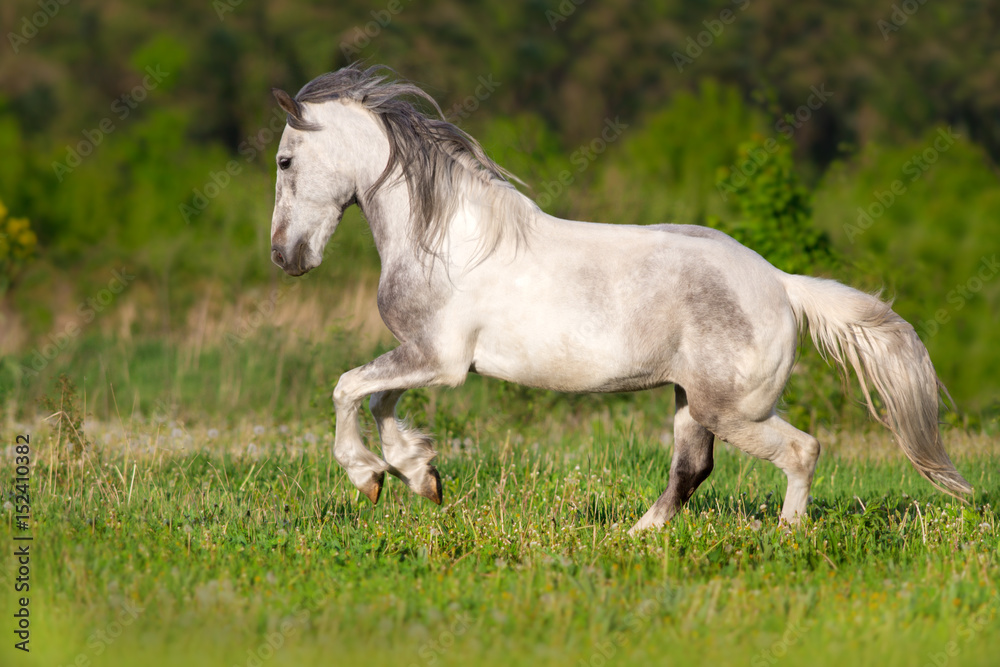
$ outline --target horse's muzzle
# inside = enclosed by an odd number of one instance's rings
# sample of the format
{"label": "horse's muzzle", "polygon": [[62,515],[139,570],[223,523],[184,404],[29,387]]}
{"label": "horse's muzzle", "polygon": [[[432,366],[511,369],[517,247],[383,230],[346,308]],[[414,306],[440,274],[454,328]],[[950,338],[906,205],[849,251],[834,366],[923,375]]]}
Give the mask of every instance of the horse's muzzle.
{"label": "horse's muzzle", "polygon": [[306,246],[303,242],[294,247],[291,251],[279,245],[272,245],[271,252],[271,258],[272,262],[283,270],[288,274],[294,276],[301,276],[313,267],[305,267]]}

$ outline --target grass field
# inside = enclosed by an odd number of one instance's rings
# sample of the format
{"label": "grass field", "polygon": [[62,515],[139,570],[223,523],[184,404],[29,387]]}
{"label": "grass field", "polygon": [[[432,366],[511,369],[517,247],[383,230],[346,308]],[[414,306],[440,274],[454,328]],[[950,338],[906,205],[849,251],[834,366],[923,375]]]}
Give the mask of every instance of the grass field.
{"label": "grass field", "polygon": [[[665,487],[670,458],[669,421],[660,424],[637,405],[570,414],[558,411],[536,424],[503,414],[453,435],[460,411],[433,406],[445,393],[418,391],[407,407],[422,418],[435,411],[446,503],[439,508],[390,480],[377,507],[358,495],[331,456],[332,430],[322,421],[262,425],[232,417],[221,427],[132,419],[87,424],[88,448],[81,453],[66,419],[9,426],[1,434],[8,447],[17,433],[31,433],[30,655],[13,649],[14,577],[14,509],[5,504],[0,538],[6,546],[0,613],[6,621],[0,664],[50,665],[581,665],[674,664],[987,665],[1000,656],[1000,574],[997,505],[1000,451],[995,438],[948,429],[945,444],[978,493],[970,507],[940,495],[918,477],[883,431],[820,432],[825,449],[816,476],[809,520],[792,532],[777,525],[785,478],[772,466],[717,443],[715,473],[668,528],[632,539],[625,532]],[[14,450],[7,447],[1,482],[5,502],[13,499]],[[479,384],[449,393],[496,394],[496,384]]]}

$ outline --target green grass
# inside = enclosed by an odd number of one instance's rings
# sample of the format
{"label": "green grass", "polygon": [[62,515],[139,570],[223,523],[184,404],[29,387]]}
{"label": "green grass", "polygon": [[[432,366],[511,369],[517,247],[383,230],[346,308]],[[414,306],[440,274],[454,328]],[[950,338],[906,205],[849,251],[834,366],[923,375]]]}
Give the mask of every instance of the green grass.
{"label": "green grass", "polygon": [[[974,506],[963,506],[935,492],[899,457],[885,435],[826,433],[808,521],[791,532],[776,523],[785,482],[779,470],[718,444],[716,470],[689,505],[665,530],[630,539],[626,531],[665,487],[670,451],[638,413],[630,425],[611,410],[600,419],[537,425],[511,420],[503,433],[490,420],[479,435],[447,436],[439,447],[446,498],[441,508],[412,495],[396,480],[390,481],[375,508],[352,488],[330,453],[331,435],[322,423],[256,426],[251,421],[220,428],[140,421],[90,424],[91,450],[70,452],[56,424],[33,425],[32,514],[32,653],[24,657],[3,645],[0,662],[33,665],[237,665],[367,664],[420,665],[800,664],[862,665],[993,664],[1000,648],[997,494],[999,453],[993,439],[948,431],[948,446],[978,493]],[[9,555],[0,582],[0,615],[10,620],[15,601]],[[6,510],[0,540],[12,545],[12,511]],[[3,464],[3,495],[9,500],[14,465]],[[439,414],[439,425],[462,416]]]}

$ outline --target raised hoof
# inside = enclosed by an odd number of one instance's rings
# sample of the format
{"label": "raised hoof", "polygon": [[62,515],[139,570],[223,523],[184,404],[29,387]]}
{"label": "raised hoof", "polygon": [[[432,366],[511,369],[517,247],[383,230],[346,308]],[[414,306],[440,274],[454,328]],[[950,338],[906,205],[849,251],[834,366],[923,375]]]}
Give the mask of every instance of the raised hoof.
{"label": "raised hoof", "polygon": [[442,504],[443,498],[441,478],[436,468],[430,465],[427,467],[426,478],[422,487],[417,493],[439,505]]}
{"label": "raised hoof", "polygon": [[376,473],[373,472],[368,483],[357,487],[373,504],[377,504],[380,496],[384,481],[384,472]]}

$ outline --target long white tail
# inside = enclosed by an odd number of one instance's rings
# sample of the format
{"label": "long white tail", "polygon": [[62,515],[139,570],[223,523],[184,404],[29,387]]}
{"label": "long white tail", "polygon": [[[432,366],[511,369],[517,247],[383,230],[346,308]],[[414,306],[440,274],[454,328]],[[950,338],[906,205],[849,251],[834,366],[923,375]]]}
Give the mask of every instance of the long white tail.
{"label": "long white tail", "polygon": [[[942,492],[956,497],[974,490],[956,469],[942,446],[938,425],[938,380],[928,353],[912,326],[892,310],[890,305],[877,298],[834,281],[784,273],[782,279],[799,327],[807,323],[814,344],[824,356],[835,360],[846,375],[848,363],[858,377],[871,414],[893,433],[902,450],[922,476]],[[869,384],[878,393],[885,408],[885,416],[880,415],[873,404]]]}

